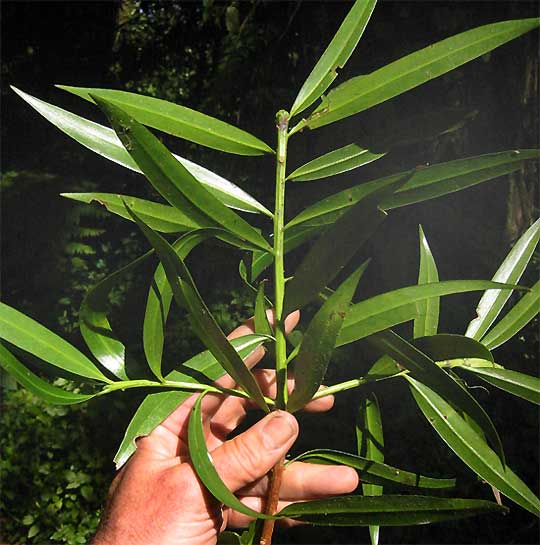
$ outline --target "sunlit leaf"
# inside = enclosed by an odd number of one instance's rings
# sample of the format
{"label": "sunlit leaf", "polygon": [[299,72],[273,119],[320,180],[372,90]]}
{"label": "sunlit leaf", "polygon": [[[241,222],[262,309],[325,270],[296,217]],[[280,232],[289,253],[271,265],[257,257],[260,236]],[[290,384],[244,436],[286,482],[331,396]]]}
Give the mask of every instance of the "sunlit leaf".
{"label": "sunlit leaf", "polygon": [[[499,456],[504,464],[504,453],[501,440],[493,422],[481,406],[465,387],[442,369],[427,355],[392,331],[388,330],[376,334],[368,339],[379,349],[390,356],[402,366],[408,369],[414,377],[442,396],[455,407],[461,410],[476,421]],[[462,356],[458,352],[457,357]]]}
{"label": "sunlit leaf", "polygon": [[261,155],[265,153],[273,153],[272,149],[256,137],[236,127],[200,112],[160,99],[117,90],[92,88],[86,88],[58,85],[57,87],[72,93],[86,100],[96,102],[95,97],[104,99],[125,111],[138,122],[148,126],[211,148],[242,155]]}
{"label": "sunlit leaf", "polygon": [[0,342],[0,366],[21,385],[38,397],[49,403],[59,405],[69,405],[84,402],[95,396],[68,391],[53,385],[42,379],[33,373],[28,369]]}
{"label": "sunlit leaf", "polygon": [[[416,338],[436,334],[438,329],[440,298],[437,297],[417,302],[417,308],[418,316],[414,319],[413,336]],[[418,279],[418,285],[429,283],[438,282],[439,278],[437,267],[427,240],[421,225],[419,227],[420,249],[420,261]]]}
{"label": "sunlit leaf", "polygon": [[301,88],[291,108],[291,116],[298,114],[315,102],[326,90],[337,76],[337,69],[343,67],[350,57],[361,37],[373,11],[377,0],[357,0],[349,12],[338,30]]}
{"label": "sunlit leaf", "polygon": [[80,351],[57,335],[29,317],[4,303],[0,302],[0,338],[5,340],[14,345],[57,367],[80,376],[106,382],[110,382],[92,362]]}
{"label": "sunlit leaf", "polygon": [[295,360],[295,387],[288,400],[287,408],[290,412],[294,412],[304,407],[317,391],[323,380],[334,349],[335,343],[359,281],[369,262],[365,263],[350,275],[326,301],[314,316],[304,333],[298,354]]}
{"label": "sunlit leaf", "polygon": [[188,443],[191,462],[198,476],[202,482],[210,492],[218,501],[239,512],[255,518],[272,519],[276,517],[262,514],[249,508],[240,501],[226,486],[221,479],[214,466],[210,455],[207,448],[202,420],[202,414],[201,403],[205,393],[203,393],[198,398],[192,409],[189,421],[188,432]]}
{"label": "sunlit leaf", "polygon": [[[540,218],[520,237],[506,257],[493,277],[494,281],[513,283],[517,283],[521,277],[540,239]],[[470,322],[465,335],[477,339],[481,340],[504,306],[512,291],[488,290],[482,297],[476,309],[477,317]]]}
{"label": "sunlit leaf", "polygon": [[412,393],[419,407],[428,421],[444,441],[455,453],[466,464],[483,479],[495,487],[507,497],[535,515],[540,517],[540,501],[525,484],[508,466],[504,466],[498,456],[477,433],[473,430],[450,404],[427,386],[409,376],[405,376],[411,387]]}
{"label": "sunlit leaf", "polygon": [[488,348],[492,349],[496,348],[504,343],[515,335],[537,315],[540,311],[540,281],[538,281],[519,301],[480,341]]}
{"label": "sunlit leaf", "polygon": [[355,144],[351,144],[335,150],[317,158],[307,163],[293,171],[286,179],[297,181],[306,181],[315,180],[332,176],[357,168],[383,157],[386,153],[374,153]]}
{"label": "sunlit leaf", "polygon": [[443,40],[399,59],[367,75],[358,76],[347,81],[328,93],[317,108],[301,126],[307,126],[312,129],[326,125],[366,110],[444,74],[538,27],[540,23],[540,18],[504,21],[475,28]]}
{"label": "sunlit leaf", "polygon": [[377,497],[373,496],[348,496],[294,503],[281,510],[277,515],[284,516],[307,523],[324,526],[368,526],[372,525],[389,526],[402,526],[432,523],[463,518],[496,511],[505,512],[505,508],[491,502],[480,500],[446,498],[427,496],[401,495],[385,495]]}
{"label": "sunlit leaf", "polygon": [[[49,121],[69,136],[84,146],[102,156],[136,172],[142,172],[122,144],[114,130],[91,121],[31,96],[12,86],[12,90]],[[269,216],[273,215],[265,207],[250,195],[234,184],[211,171],[178,155],[173,156],[200,182],[217,198],[226,205],[246,212],[261,213]]]}
{"label": "sunlit leaf", "polygon": [[224,205],[203,187],[195,177],[176,160],[162,143],[147,129],[118,107],[99,98],[95,98],[107,115],[122,142],[156,190],[169,202],[198,223],[205,225],[210,221],[212,227],[221,227],[258,248],[270,249],[262,235],[236,213]]}

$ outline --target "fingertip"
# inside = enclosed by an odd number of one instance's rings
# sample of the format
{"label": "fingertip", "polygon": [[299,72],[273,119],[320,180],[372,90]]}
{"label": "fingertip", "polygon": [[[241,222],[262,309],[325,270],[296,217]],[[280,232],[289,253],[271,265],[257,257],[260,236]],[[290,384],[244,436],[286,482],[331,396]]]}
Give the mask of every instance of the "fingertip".
{"label": "fingertip", "polygon": [[357,488],[359,483],[359,479],[357,471],[353,468],[344,466],[341,466],[335,469],[339,471],[340,475],[339,477],[340,485],[343,491],[342,493],[351,493]]}
{"label": "fingertip", "polygon": [[304,408],[304,410],[311,412],[325,412],[331,410],[333,407],[335,399],[333,395],[328,395],[318,399],[308,402]]}
{"label": "fingertip", "polygon": [[289,333],[295,328],[298,323],[300,319],[300,310],[296,310],[292,312],[285,318],[285,333]]}

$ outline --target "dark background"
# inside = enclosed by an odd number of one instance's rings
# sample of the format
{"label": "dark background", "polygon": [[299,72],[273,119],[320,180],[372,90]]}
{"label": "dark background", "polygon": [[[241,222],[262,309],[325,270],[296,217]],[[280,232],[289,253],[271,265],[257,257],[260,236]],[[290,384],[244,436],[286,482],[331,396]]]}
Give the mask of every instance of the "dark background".
{"label": "dark background", "polygon": [[[125,89],[175,101],[238,125],[273,145],[275,111],[291,104],[299,88],[351,5],[345,2],[140,2],[125,0],[121,2],[2,2],[2,298],[78,344],[77,309],[88,286],[146,250],[144,243],[129,222],[106,216],[101,210],[57,197],[61,191],[106,191],[156,198],[142,178],[85,150],[39,116],[8,88],[13,85],[32,95],[103,123],[103,117],[86,103],[53,87],[54,83]],[[383,159],[335,179],[288,186],[288,217],[309,203],[354,184],[419,165],[509,149],[538,147],[538,33],[532,32],[459,69],[366,112],[291,140],[290,169],[351,141],[366,145],[375,134],[392,134],[404,125],[417,140],[394,149]],[[490,278],[513,243],[538,214],[537,172],[533,164],[519,172],[453,195],[395,211],[357,258],[374,257],[358,296],[363,297],[416,282],[418,224],[422,224],[438,264],[441,279]],[[139,398],[135,395],[91,403],[88,409],[49,415],[39,436],[19,437],[38,419],[33,402],[8,389],[3,396],[3,426],[20,426],[17,442],[6,432],[4,443],[2,538],[12,541],[25,539],[32,524],[40,527],[32,543],[49,542],[51,534],[45,522],[24,520],[25,513],[40,513],[52,501],[43,490],[59,485],[53,480],[37,485],[30,473],[42,467],[44,458],[58,461],[51,472],[61,474],[68,458],[75,470],[85,470],[70,446],[84,439],[96,463],[87,482],[70,490],[93,486],[88,498],[64,498],[61,506],[46,515],[54,521],[65,514],[69,502],[82,502],[66,525],[82,528],[77,511],[97,509],[113,471],[110,461]],[[382,1],[376,9],[357,50],[338,79],[337,84],[465,29],[502,20],[538,16],[538,2],[472,2]],[[425,422],[403,385],[382,383],[375,389],[382,406],[388,463],[433,475],[457,475],[461,481],[456,496],[490,498],[489,487],[476,482],[463,464],[449,452]],[[415,528],[383,528],[381,543],[538,543],[538,525],[531,515],[509,502],[511,514]],[[510,465],[533,490],[538,490],[538,410],[525,402],[492,389],[475,391],[500,431]],[[219,247],[204,246],[196,250],[189,261],[202,292],[226,328],[250,314],[253,305],[236,274],[239,255]],[[272,158],[240,158],[165,137],[171,149],[227,177],[271,207],[273,200]],[[295,451],[322,446],[354,451],[354,415],[360,392],[342,394],[329,418],[300,417],[304,433]],[[114,294],[114,323],[135,352],[140,351],[140,330],[149,274],[132,278]],[[496,353],[497,360],[505,366],[533,374],[538,370],[538,323]],[[303,529],[279,534],[282,543],[368,543],[367,529]],[[478,294],[448,297],[442,304],[441,331],[463,333],[474,312]],[[362,374],[373,360],[368,348],[357,345],[340,351],[327,379],[329,383]],[[429,138],[417,120],[450,108],[459,108],[469,120],[460,131]],[[175,334],[184,323],[182,315],[171,319],[168,347],[177,362],[201,347],[189,334]],[[524,282],[530,285],[538,275],[538,261],[534,262]],[[58,542],[77,542],[75,533],[55,537]],[[50,445],[51,426],[59,430],[58,445]]]}

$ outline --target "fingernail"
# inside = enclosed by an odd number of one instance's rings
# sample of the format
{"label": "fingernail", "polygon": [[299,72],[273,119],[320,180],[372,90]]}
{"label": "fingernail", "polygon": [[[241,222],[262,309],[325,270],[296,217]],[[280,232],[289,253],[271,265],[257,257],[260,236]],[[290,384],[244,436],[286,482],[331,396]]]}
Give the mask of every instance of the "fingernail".
{"label": "fingernail", "polygon": [[262,430],[263,443],[266,448],[270,450],[275,450],[284,446],[290,439],[296,435],[297,431],[297,427],[296,420],[286,412],[282,411],[276,411],[267,417],[267,421]]}

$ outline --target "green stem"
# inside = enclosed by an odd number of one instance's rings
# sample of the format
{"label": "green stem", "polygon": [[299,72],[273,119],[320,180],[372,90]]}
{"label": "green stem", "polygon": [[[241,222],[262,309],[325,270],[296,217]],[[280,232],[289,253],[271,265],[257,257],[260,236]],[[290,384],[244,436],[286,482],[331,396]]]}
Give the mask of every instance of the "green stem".
{"label": "green stem", "polygon": [[275,332],[276,342],[275,347],[276,359],[277,393],[277,408],[286,409],[288,395],[287,384],[287,360],[283,310],[283,304],[285,288],[284,263],[284,222],[285,200],[285,185],[289,113],[281,109],[276,115],[277,133],[276,189],[274,219],[274,272],[275,294],[274,308],[275,316]]}

